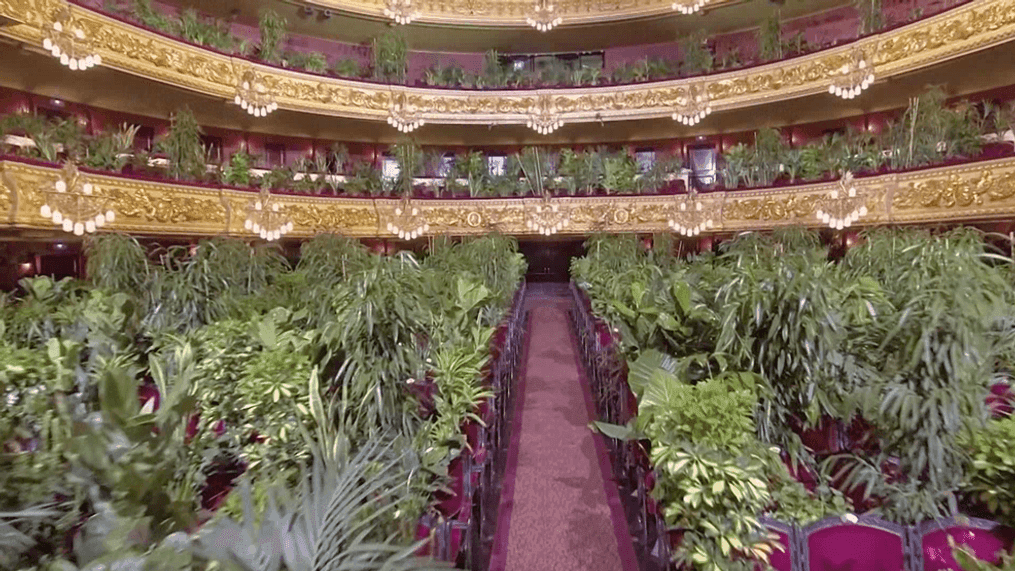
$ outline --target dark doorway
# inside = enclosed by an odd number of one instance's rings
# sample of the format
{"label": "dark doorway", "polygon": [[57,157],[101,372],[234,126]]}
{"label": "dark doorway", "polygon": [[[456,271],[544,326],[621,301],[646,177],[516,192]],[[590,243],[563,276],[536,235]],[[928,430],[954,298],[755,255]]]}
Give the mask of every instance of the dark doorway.
{"label": "dark doorway", "polygon": [[553,240],[520,240],[519,245],[520,251],[524,254],[528,263],[527,281],[535,283],[542,282],[568,282],[570,278],[569,274],[571,258],[583,256],[584,252],[583,248],[584,238],[564,238]]}

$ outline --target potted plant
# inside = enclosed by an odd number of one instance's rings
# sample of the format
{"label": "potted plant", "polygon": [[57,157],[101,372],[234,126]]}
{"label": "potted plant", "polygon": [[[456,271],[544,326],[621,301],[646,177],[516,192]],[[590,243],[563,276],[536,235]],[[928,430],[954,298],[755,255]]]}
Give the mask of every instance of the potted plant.
{"label": "potted plant", "polygon": [[156,147],[159,153],[166,155],[168,162],[168,174],[173,178],[179,180],[201,180],[206,172],[206,151],[201,139],[203,132],[192,112],[185,107],[176,112],[171,119],[171,125],[167,134],[158,142]]}
{"label": "potted plant", "polygon": [[262,60],[274,64],[280,63],[282,55],[282,47],[285,41],[287,21],[276,12],[272,10],[267,10],[261,13],[259,20],[260,42],[258,50],[258,57]]}
{"label": "potted plant", "polygon": [[374,38],[372,43],[373,75],[375,79],[384,81],[404,83],[407,71],[408,46],[404,35],[392,29]]}

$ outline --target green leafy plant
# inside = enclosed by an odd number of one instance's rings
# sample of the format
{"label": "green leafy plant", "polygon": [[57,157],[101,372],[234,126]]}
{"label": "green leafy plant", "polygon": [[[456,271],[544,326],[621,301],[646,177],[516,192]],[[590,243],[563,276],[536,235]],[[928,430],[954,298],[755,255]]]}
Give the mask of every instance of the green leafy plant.
{"label": "green leafy plant", "polygon": [[157,151],[165,154],[169,161],[168,172],[171,177],[178,180],[201,180],[206,172],[206,151],[201,139],[203,132],[195,117],[189,108],[185,107],[176,111],[172,117],[169,131],[157,144]]}
{"label": "green leafy plant", "polygon": [[179,18],[172,25],[171,33],[178,36],[187,41],[199,45],[208,46],[222,51],[229,52],[237,49],[242,42],[230,33],[228,26],[222,22],[216,21],[200,16],[194,8],[187,8],[180,12]]}
{"label": "green leafy plant", "polygon": [[168,33],[171,29],[172,24],[169,17],[156,10],[152,5],[151,0],[133,0],[132,5],[132,14],[139,20],[143,26],[154,30]]}
{"label": "green leafy plant", "polygon": [[966,480],[962,486],[962,490],[976,501],[986,506],[997,520],[1009,524],[1015,522],[1015,455],[1010,444],[1015,441],[1015,417],[1009,416],[1005,418],[989,421],[985,427],[963,436],[960,441],[961,448],[968,451],[971,461],[971,466],[966,473]]}
{"label": "green leafy plant", "polygon": [[698,75],[711,72],[715,66],[715,61],[714,56],[707,43],[707,37],[702,31],[692,36],[681,42],[680,49],[682,56],[682,60],[681,71],[686,75]]}
{"label": "green leafy plant", "polygon": [[93,137],[88,141],[86,154],[83,160],[83,164],[91,168],[110,171],[119,171],[128,163],[136,134],[140,127],[136,125],[124,125],[117,131],[109,131]]}
{"label": "green leafy plant", "polygon": [[358,60],[350,58],[345,58],[336,61],[332,68],[332,72],[339,77],[348,78],[358,78],[363,76],[363,70]]}
{"label": "green leafy plant", "polygon": [[285,67],[299,69],[310,72],[324,74],[328,68],[328,64],[326,56],[322,53],[318,52],[310,52],[286,51],[282,56],[282,62]]}
{"label": "green leafy plant", "polygon": [[885,24],[885,18],[881,0],[855,0],[854,3],[860,16],[858,35],[863,36],[877,32],[884,28]]}
{"label": "green leafy plant", "polygon": [[251,170],[256,161],[255,157],[244,151],[236,151],[231,155],[227,164],[223,166],[221,174],[221,182],[227,185],[245,187],[250,186],[254,182]]}
{"label": "green leafy plant", "polygon": [[268,510],[262,514],[255,511],[247,482],[242,483],[243,513],[240,524],[228,518],[218,521],[196,538],[197,551],[208,559],[245,571],[270,571],[282,563],[289,571],[316,571],[322,568],[379,571],[384,569],[417,570],[442,569],[448,566],[430,560],[414,557],[414,553],[425,541],[408,546],[401,545],[380,526],[384,515],[398,517],[407,491],[405,484],[407,476],[402,457],[394,454],[392,445],[385,445],[376,440],[367,444],[353,456],[339,459],[333,464],[326,464],[316,457],[311,469],[307,470],[295,494],[280,486],[268,491],[271,499]]}
{"label": "green leafy plant", "polygon": [[957,544],[951,536],[948,536],[948,542],[951,549],[952,556],[964,571],[1010,571],[1015,570],[1015,557],[1012,553],[1003,551],[999,552],[999,564],[995,564],[979,559],[973,551],[966,546]]}
{"label": "green leafy plant", "polygon": [[373,75],[375,79],[393,82],[404,82],[406,77],[407,69],[408,47],[405,35],[393,29],[389,30],[374,38],[372,43]]}
{"label": "green leafy plant", "polygon": [[285,42],[287,21],[273,10],[266,10],[260,14],[259,20],[260,40],[258,51],[259,58],[269,63],[279,63],[282,58],[282,47]]}
{"label": "green leafy plant", "polygon": [[622,150],[617,152],[608,154],[602,157],[602,167],[603,171],[602,186],[609,193],[630,193],[636,188],[637,165],[632,157],[626,152]]}
{"label": "green leafy plant", "polygon": [[773,15],[764,21],[759,29],[757,37],[760,58],[764,61],[778,60],[783,58],[783,53],[782,30],[779,11],[776,11]]}

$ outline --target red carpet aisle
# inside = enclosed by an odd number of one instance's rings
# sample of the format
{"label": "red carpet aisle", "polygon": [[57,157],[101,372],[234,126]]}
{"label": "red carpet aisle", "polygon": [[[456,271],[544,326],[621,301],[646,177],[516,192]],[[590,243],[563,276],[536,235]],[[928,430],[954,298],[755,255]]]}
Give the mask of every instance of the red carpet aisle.
{"label": "red carpet aisle", "polygon": [[606,480],[606,489],[601,465],[608,470],[601,441],[597,443],[588,427],[590,415],[578,372],[579,363],[570,339],[566,298],[545,298],[530,300],[531,324],[525,376],[518,396],[521,405],[516,411],[497,534],[490,571],[636,571],[634,554],[613,481]]}

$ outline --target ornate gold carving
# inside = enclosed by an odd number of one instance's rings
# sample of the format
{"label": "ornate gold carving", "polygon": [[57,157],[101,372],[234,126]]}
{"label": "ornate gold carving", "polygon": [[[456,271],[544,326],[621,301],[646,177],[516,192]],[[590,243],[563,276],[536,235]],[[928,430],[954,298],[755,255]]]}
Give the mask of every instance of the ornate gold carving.
{"label": "ornate gold carving", "polygon": [[[440,90],[390,86],[328,78],[248,62],[177,41],[113,19],[74,4],[71,11],[92,40],[105,65],[232,101],[241,70],[251,68],[261,74],[281,107],[308,112],[385,121],[395,93],[424,113],[429,123],[525,123],[534,104],[548,96],[566,123],[669,117],[675,104],[686,99],[693,78],[633,86],[517,91]],[[717,111],[827,91],[828,82],[857,49],[874,54],[879,78],[910,72],[945,58],[966,54],[1015,38],[1015,0],[975,0],[941,14],[840,47],[782,62],[709,76],[708,97]],[[41,28],[49,22],[59,3],[53,0],[0,0],[0,14],[25,23],[0,28],[0,34],[41,46]],[[516,4],[499,0],[454,1],[426,0],[442,13],[475,12]],[[574,0],[575,4],[561,4],[561,10],[594,10],[608,6],[591,0]],[[530,0],[517,0],[521,19]],[[623,5],[634,7],[650,5],[632,0],[623,0]],[[380,0],[363,0],[380,9]]]}
{"label": "ornate gold carving", "polygon": [[[412,21],[443,23],[495,25],[526,25],[526,16],[532,11],[532,0],[415,0],[412,7],[421,13]],[[605,20],[629,18],[635,16],[659,15],[673,13],[671,0],[554,0],[554,12],[563,17],[565,25],[570,23],[601,22]],[[315,4],[343,11],[383,17],[385,0],[315,0]],[[736,0],[710,1],[710,8],[737,3]]]}
{"label": "ornate gold carving", "polygon": [[181,195],[171,191],[164,193],[143,188],[139,185],[121,186],[106,188],[97,183],[100,192],[112,200],[112,209],[128,221],[155,223],[165,225],[175,225],[195,222],[217,224],[226,222],[226,209],[217,198],[199,198],[192,195]]}
{"label": "ornate gold carving", "polygon": [[780,194],[771,197],[729,200],[725,205],[723,213],[724,220],[731,221],[741,220],[781,222],[796,219],[814,218],[815,208],[820,203],[821,197],[815,194],[805,195],[792,194],[788,196]]}
{"label": "ornate gold carving", "polygon": [[950,209],[984,205],[985,199],[987,203],[1007,201],[1015,195],[1015,171],[996,175],[988,168],[979,172],[979,176],[968,177],[956,172],[949,173],[944,177],[912,182],[895,194],[893,198],[893,209],[901,211],[919,209]]}
{"label": "ornate gold carving", "polygon": [[[949,222],[1015,216],[1015,157],[960,166],[946,167],[904,174],[856,179],[854,183],[867,198],[868,213],[858,225],[931,221]],[[224,233],[244,236],[242,213],[252,193],[230,189],[211,189],[180,184],[145,182],[108,175],[90,175],[98,195],[110,198],[117,216],[111,230],[160,234],[210,235]],[[700,200],[722,215],[715,218],[715,230],[759,230],[790,225],[820,226],[814,213],[833,186],[828,183],[763,190],[733,191],[700,195]],[[277,195],[296,226],[292,236],[305,237],[320,233],[337,233],[355,237],[388,236],[381,223],[390,218],[398,199],[318,197]],[[559,234],[585,234],[593,232],[667,232],[667,215],[673,203],[672,197],[650,196],[564,197],[553,199],[568,207],[570,223]],[[475,235],[493,232],[517,235],[536,234],[525,226],[527,210],[542,199],[530,198],[508,198],[492,200],[414,201],[431,226],[426,235]],[[11,161],[0,162],[0,228],[12,224],[21,227],[53,229],[51,222],[38,214],[45,196],[36,189],[51,188],[59,175],[59,166],[46,167]],[[893,191],[890,210],[885,197]]]}
{"label": "ornate gold carving", "polygon": [[[295,233],[308,233],[313,234],[331,232],[343,233],[342,229],[356,229],[367,230],[370,234],[379,233],[379,219],[375,209],[363,206],[350,207],[346,204],[327,204],[327,200],[312,204],[296,203],[288,202],[287,207],[296,228]],[[284,198],[280,201],[286,203]]]}

